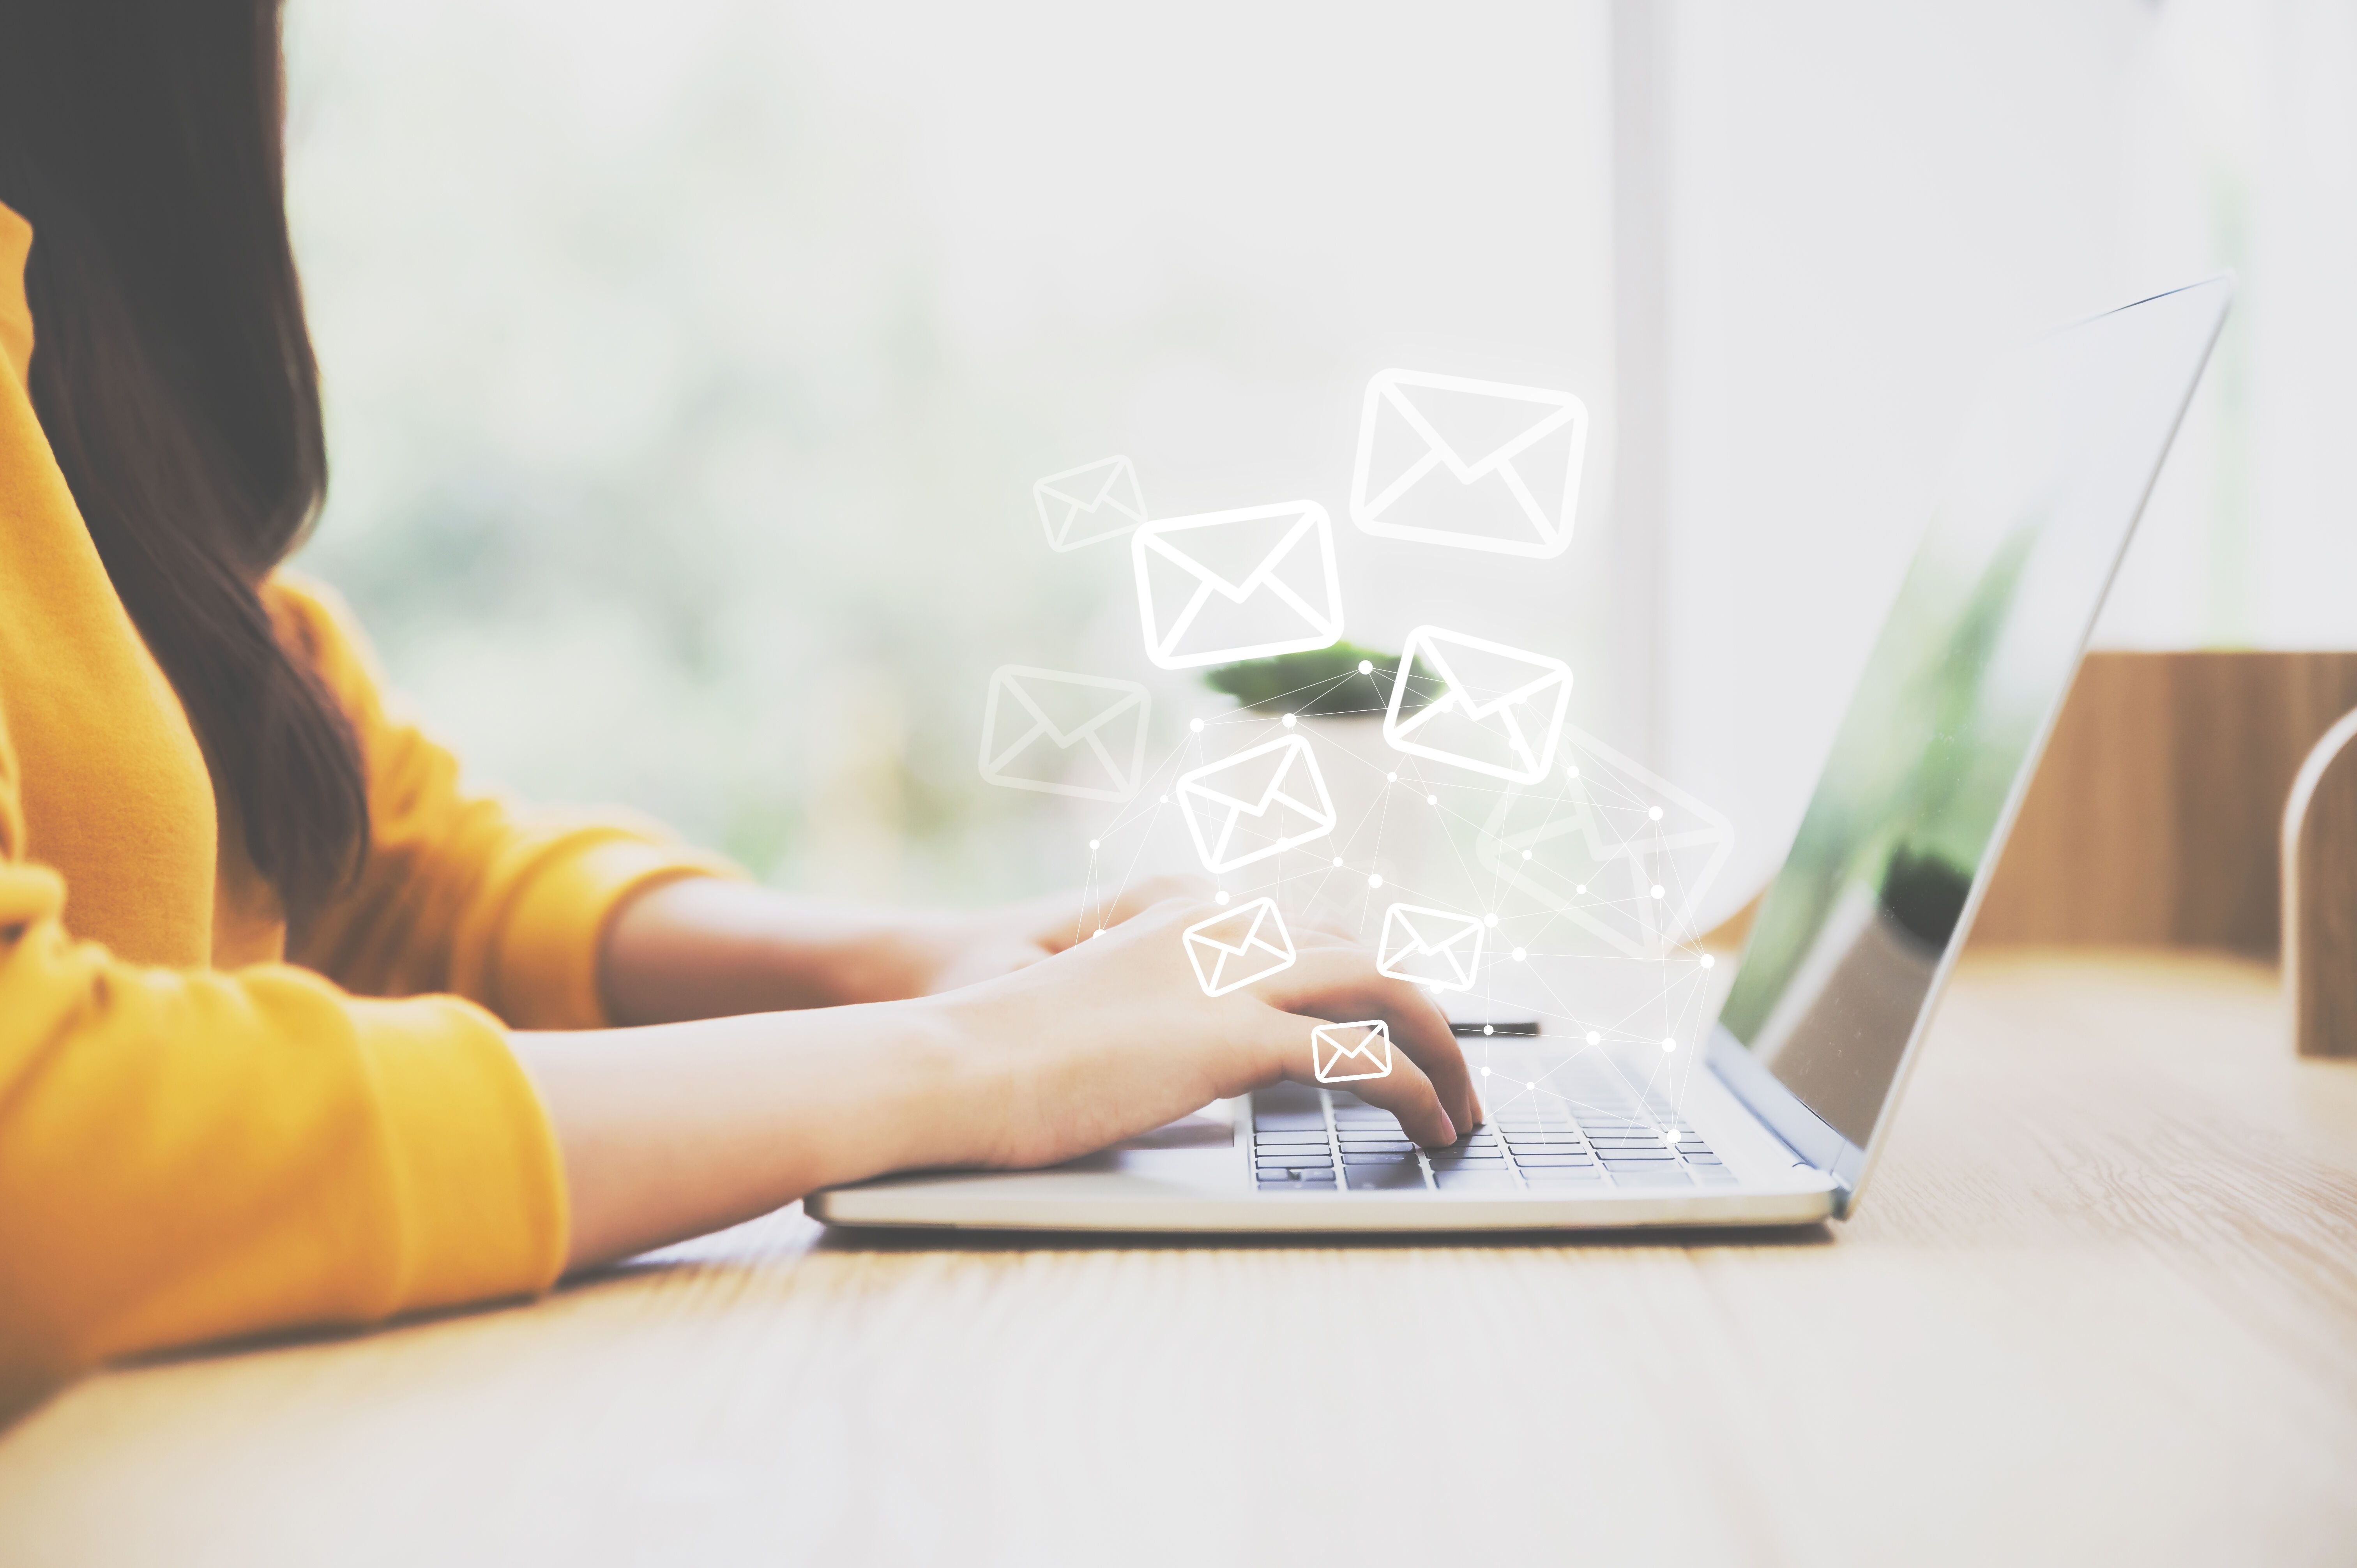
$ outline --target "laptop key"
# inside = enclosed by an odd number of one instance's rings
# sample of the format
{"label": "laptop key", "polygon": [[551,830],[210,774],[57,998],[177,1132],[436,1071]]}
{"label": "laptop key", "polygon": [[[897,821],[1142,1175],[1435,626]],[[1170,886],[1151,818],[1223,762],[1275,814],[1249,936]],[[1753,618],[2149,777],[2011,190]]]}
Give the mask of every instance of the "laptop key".
{"label": "laptop key", "polygon": [[1481,1190],[1515,1191],[1515,1185],[1511,1176],[1501,1170],[1436,1170],[1434,1178],[1437,1186],[1443,1190]]}
{"label": "laptop key", "polygon": [[1413,1159],[1379,1164],[1353,1163],[1346,1165],[1346,1176],[1351,1190],[1424,1189],[1425,1184],[1422,1169]]}
{"label": "laptop key", "polygon": [[1616,1185],[1625,1187],[1691,1185],[1691,1178],[1683,1169],[1652,1167],[1642,1169],[1613,1169],[1612,1177]]}

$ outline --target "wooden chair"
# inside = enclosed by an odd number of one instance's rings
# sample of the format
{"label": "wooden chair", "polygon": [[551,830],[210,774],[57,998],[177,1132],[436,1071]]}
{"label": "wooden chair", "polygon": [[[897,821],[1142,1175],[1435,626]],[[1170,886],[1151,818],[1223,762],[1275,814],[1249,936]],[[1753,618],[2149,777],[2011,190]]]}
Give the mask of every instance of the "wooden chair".
{"label": "wooden chair", "polygon": [[2293,783],[2283,822],[2281,854],[2284,983],[2298,1048],[2301,1055],[2357,1057],[2357,709],[2333,725],[2311,750]]}

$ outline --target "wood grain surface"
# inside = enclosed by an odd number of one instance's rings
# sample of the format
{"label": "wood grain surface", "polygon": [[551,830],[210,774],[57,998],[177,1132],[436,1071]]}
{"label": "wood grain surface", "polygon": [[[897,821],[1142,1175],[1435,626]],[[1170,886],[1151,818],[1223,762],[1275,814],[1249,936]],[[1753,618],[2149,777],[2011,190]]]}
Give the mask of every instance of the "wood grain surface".
{"label": "wood grain surface", "polygon": [[0,1561],[17,1568],[162,1564],[1402,1563],[1470,1554],[1503,1563],[2347,1563],[2357,1552],[2357,1064],[2296,1059],[2271,971],[2221,956],[1993,950],[1969,958],[1857,1218],[1787,1235],[1709,1234],[1587,1242],[863,1242],[785,1212],[519,1307],[116,1370],[66,1392],[0,1438]]}

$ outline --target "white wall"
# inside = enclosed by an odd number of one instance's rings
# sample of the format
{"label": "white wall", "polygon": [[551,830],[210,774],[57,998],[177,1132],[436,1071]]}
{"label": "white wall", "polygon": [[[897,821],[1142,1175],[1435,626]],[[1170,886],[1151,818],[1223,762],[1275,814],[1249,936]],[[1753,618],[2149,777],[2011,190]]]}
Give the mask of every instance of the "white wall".
{"label": "white wall", "polygon": [[2347,427],[2351,306],[2329,295],[2351,274],[2351,25],[2345,5],[2240,6],[2230,0],[2005,0],[1982,5],[1832,0],[1771,5],[1678,0],[1673,46],[1669,470],[1662,613],[1664,768],[1726,807],[1747,832],[1727,893],[1756,886],[1782,853],[1855,673],[1927,515],[1953,424],[1994,349],[2053,325],[2234,265],[2244,274],[2243,309],[2222,346],[2097,635],[2098,643],[2165,646],[2353,642],[2352,486],[2330,430]]}

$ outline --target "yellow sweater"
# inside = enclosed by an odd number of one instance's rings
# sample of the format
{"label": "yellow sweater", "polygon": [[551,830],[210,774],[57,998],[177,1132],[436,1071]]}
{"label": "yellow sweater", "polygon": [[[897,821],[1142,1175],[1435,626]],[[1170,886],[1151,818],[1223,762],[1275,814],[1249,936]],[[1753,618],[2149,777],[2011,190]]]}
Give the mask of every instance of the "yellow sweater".
{"label": "yellow sweater", "polygon": [[723,869],[630,825],[519,821],[497,802],[460,793],[452,757],[384,708],[354,632],[322,593],[279,577],[267,589],[284,635],[307,650],[351,718],[364,756],[373,848],[359,879],[288,957],[275,897],[223,830],[208,773],[187,717],[113,589],[26,395],[33,332],[21,282],[32,231],[0,206],[0,1410],[72,1370],[124,1352],[301,1324],[364,1322],[414,1308],[539,1291],[553,1283],[567,1248],[563,1182],[546,1117],[500,1029],[603,1025],[595,965],[604,919],[624,897],[657,879]]}

